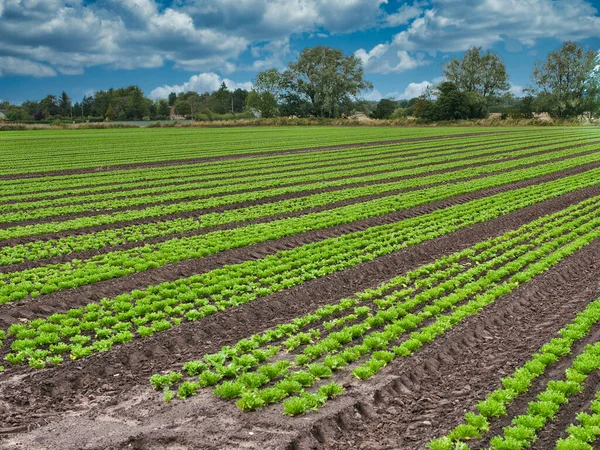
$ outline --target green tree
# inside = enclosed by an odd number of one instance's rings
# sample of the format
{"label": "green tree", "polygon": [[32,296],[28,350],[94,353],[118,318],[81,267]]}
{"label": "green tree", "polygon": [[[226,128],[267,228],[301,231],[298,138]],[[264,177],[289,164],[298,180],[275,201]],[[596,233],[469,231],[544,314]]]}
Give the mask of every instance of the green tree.
{"label": "green tree", "polygon": [[105,120],[107,121],[111,121],[115,120],[116,115],[112,105],[112,102],[108,107],[105,114]]}
{"label": "green tree", "polygon": [[554,117],[565,118],[579,115],[597,109],[599,94],[599,81],[595,71],[596,62],[596,52],[592,50],[587,51],[576,42],[568,41],[563,43],[561,48],[548,54],[545,63],[537,62],[534,66],[532,78],[536,85],[538,96],[536,100],[536,109],[540,112],[547,112]]}
{"label": "green tree", "polygon": [[175,92],[171,92],[168,96],[168,105],[170,106],[174,106],[175,102],[177,99],[177,95]]}
{"label": "green tree", "polygon": [[168,100],[164,99],[159,99],[158,102],[157,109],[157,113],[161,118],[165,118],[169,117],[170,113],[170,108]]}
{"label": "green tree", "polygon": [[225,83],[223,82],[220,87],[213,95],[213,111],[219,114],[224,114],[232,111],[232,97],[231,93]]}
{"label": "green tree", "polygon": [[246,107],[246,100],[248,95],[248,91],[244,89],[238,88],[232,93],[233,107],[233,113],[240,113],[244,111]]}
{"label": "green tree", "polygon": [[499,55],[488,50],[482,54],[481,47],[471,47],[464,55],[462,59],[454,58],[442,65],[444,74],[447,80],[455,84],[459,90],[477,92],[486,100],[500,96],[508,91],[509,87],[507,74],[505,65]]}
{"label": "green tree", "polygon": [[389,119],[395,111],[397,104],[396,102],[390,99],[381,99],[378,103],[375,109],[372,114],[372,117],[378,119]]}
{"label": "green tree", "polygon": [[181,96],[176,101],[174,105],[174,111],[177,115],[188,116],[191,114],[191,108],[190,104],[185,97]]}
{"label": "green tree", "polygon": [[278,109],[277,101],[273,94],[269,92],[259,92],[252,90],[248,95],[246,101],[246,108],[253,113],[265,118],[269,118],[277,116],[279,112]]}
{"label": "green tree", "polygon": [[[352,111],[354,104],[363,89],[372,89],[372,84],[363,78],[364,72],[361,60],[353,55],[345,56],[341,50],[323,46],[317,46],[310,48],[305,48],[301,53],[297,61],[290,63],[287,70],[281,75],[281,79],[273,85],[289,92],[294,93],[310,103],[313,114],[325,117],[339,117]],[[271,72],[276,82],[277,78],[275,73]]]}
{"label": "green tree", "polygon": [[63,91],[60,96],[58,102],[58,106],[60,111],[59,114],[65,117],[70,117],[72,112],[71,110],[72,106],[71,98],[68,95],[65,91]]}
{"label": "green tree", "polygon": [[57,99],[55,95],[48,95],[40,101],[40,108],[44,113],[46,117],[51,116],[55,116],[60,115],[60,110]]}

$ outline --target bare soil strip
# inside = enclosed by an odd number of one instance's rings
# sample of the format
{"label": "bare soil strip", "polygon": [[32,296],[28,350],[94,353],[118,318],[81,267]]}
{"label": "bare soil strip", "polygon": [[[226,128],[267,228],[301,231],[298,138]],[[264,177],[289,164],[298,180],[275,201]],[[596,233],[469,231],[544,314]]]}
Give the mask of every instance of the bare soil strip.
{"label": "bare soil strip", "polygon": [[[319,193],[331,192],[350,188],[389,183],[406,179],[415,179],[426,176],[444,173],[448,173],[467,168],[463,166],[458,168],[446,169],[410,176],[404,176],[369,182],[357,183],[318,189],[310,189],[300,192],[272,196],[253,201],[239,202],[217,207],[197,210],[190,212],[172,214],[150,218],[149,220],[125,221],[107,225],[94,226],[85,228],[88,232],[98,229],[107,229],[139,223],[149,223],[172,218],[191,217],[206,213],[219,212],[250,206],[272,203],[278,201]],[[199,196],[182,200],[151,203],[130,207],[117,208],[109,210],[97,210],[26,221],[4,223],[0,223],[0,230],[16,226],[25,226],[51,222],[61,222],[84,217],[92,217],[103,214],[110,214],[125,211],[141,210],[153,206],[165,206],[204,198],[207,196]],[[562,157],[551,160],[523,165],[516,168],[488,173],[453,181],[457,183],[521,169],[544,165],[550,162],[557,162],[598,152],[599,148],[589,151]],[[468,167],[476,167],[492,164],[498,161],[482,163],[468,165]],[[420,186],[405,191],[424,189],[440,183]],[[512,157],[502,161],[521,159],[524,157]],[[68,230],[63,235],[79,234]],[[6,245],[7,240],[3,240],[0,246]],[[550,153],[554,151],[544,151],[537,154]],[[212,197],[224,196],[229,194],[213,195]],[[297,183],[298,187],[307,183]],[[18,239],[17,243],[27,242]],[[83,230],[78,228],[77,232]],[[557,149],[558,152],[564,149]]]}
{"label": "bare soil strip", "polygon": [[[430,167],[434,169],[427,173],[409,176],[396,177],[388,179],[371,182],[350,184],[338,187],[304,191],[311,193],[325,192],[364,185],[379,184],[404,179],[415,178],[460,170],[469,167],[478,167],[495,163],[509,161],[558,152],[568,149],[575,149],[585,146],[600,144],[600,141],[569,145],[555,149],[541,151],[525,155],[506,157],[499,160],[469,164],[469,161],[484,156],[492,156],[500,154],[507,154],[506,149],[484,155],[475,155],[454,159],[450,162],[463,162],[466,164],[456,168],[435,170],[435,167],[449,162],[445,160],[438,163],[420,162],[423,158],[419,157],[411,158],[392,158],[404,160],[402,162],[414,162],[401,170],[415,169],[425,167]],[[121,211],[136,210],[158,205],[169,205],[198,199],[218,197],[251,192],[268,191],[274,187],[254,188],[250,189],[243,186],[256,181],[244,181],[239,184],[238,190],[217,194],[199,195],[182,200],[151,202],[136,206],[107,209],[97,209],[82,213],[57,216],[56,219],[63,220],[78,217],[84,217]],[[351,175],[327,177],[326,181],[350,180],[367,175],[376,175],[394,172],[400,169],[388,169],[392,162],[389,157],[385,161],[376,165],[345,167],[322,171],[314,171],[315,176],[321,173],[329,175],[339,171],[367,169],[370,171]],[[65,196],[74,200],[61,206],[83,205],[95,202],[96,201],[78,201],[77,195]],[[193,182],[184,189],[176,189],[172,191],[161,192],[160,195],[171,193],[180,193],[198,189]],[[276,186],[277,188],[308,185],[316,181],[304,181],[287,183]],[[118,198],[121,200],[137,196],[134,188],[128,195]],[[519,149],[519,151],[540,148],[540,144]],[[293,172],[288,171],[279,173],[279,178]],[[595,149],[588,152],[579,153],[578,156],[593,153]],[[4,227],[13,226],[20,222],[12,222]],[[179,182],[174,187],[187,184]],[[293,194],[298,196],[307,195],[304,193]],[[235,182],[235,178],[224,178]],[[11,204],[16,202],[10,201],[5,204]],[[48,218],[42,220],[48,222]],[[8,210],[3,213],[12,211]],[[27,203],[26,199],[23,203]]]}
{"label": "bare soil strip", "polygon": [[[417,160],[422,158],[422,153],[415,150],[431,149],[424,144],[422,147],[416,147],[410,150],[410,153],[402,152],[394,155],[389,152],[375,156],[368,161],[386,160],[391,159],[405,161]],[[249,175],[249,169],[233,169],[221,172],[224,175],[210,180],[215,181],[233,180]],[[341,161],[334,159],[326,159],[316,162],[310,168],[321,169],[325,169],[338,166],[340,162],[345,166],[352,163],[348,155],[349,159]],[[98,184],[94,184],[93,187],[102,187],[106,185],[107,189],[102,191],[103,193],[120,192],[123,190],[123,185],[139,181],[123,181]],[[86,189],[89,185],[80,185],[75,187],[58,189],[51,192],[56,192],[56,195],[45,197],[43,199],[52,199],[69,197],[77,194],[60,194],[64,190],[69,190]],[[188,178],[197,177],[197,173],[179,177],[175,180],[169,179],[165,179],[163,183],[152,185],[156,187],[181,184],[182,181],[186,182]],[[448,149],[456,149],[447,155],[454,155],[473,150],[477,143],[466,143],[460,146],[453,145]],[[522,142],[522,137],[514,137],[505,139],[501,142],[485,143],[479,145],[484,145],[499,146],[508,144],[513,142],[516,143]],[[292,170],[297,166],[301,164],[307,164],[306,161],[294,163],[292,159],[285,167],[286,171]],[[519,148],[519,150],[525,150],[539,147],[542,145],[533,145]],[[4,204],[10,204],[22,200],[11,200],[2,202]],[[335,170],[347,170],[343,167]],[[565,137],[560,140],[569,140]],[[268,161],[264,166],[268,166]],[[214,175],[220,175],[220,173]]]}
{"label": "bare soil strip", "polygon": [[[392,363],[383,373],[379,385],[365,390],[360,389],[353,395],[355,402],[308,427],[287,443],[287,448],[386,448],[423,449],[430,439],[445,434],[461,422],[465,410],[474,410],[476,403],[493,390],[501,386],[500,378],[508,375],[528,360],[533,352],[550,339],[591,301],[600,296],[600,241],[597,240],[574,255],[567,258],[546,273],[498,300],[480,315],[470,318],[414,357]],[[361,409],[367,413],[355,415]],[[546,449],[553,445],[537,447]]]}
{"label": "bare soil strip", "polygon": [[[280,239],[268,241],[254,245],[222,252],[197,260],[189,260],[115,279],[103,281],[69,290],[60,291],[25,301],[0,305],[0,327],[3,329],[23,318],[32,319],[49,315],[56,312],[63,312],[71,308],[80,307],[105,297],[112,297],[124,292],[129,292],[134,289],[143,289],[149,286],[206,272],[227,265],[260,258],[284,250],[288,250],[306,244],[366,229],[375,226],[395,222],[428,213],[435,210],[467,202],[499,193],[558,179],[600,166],[600,162],[579,167],[533,179],[461,195],[381,216],[361,220],[347,224],[325,229],[311,231]],[[560,205],[556,210],[561,209],[574,202],[600,194],[600,184],[568,194],[543,203]]]}
{"label": "bare soil strip", "polygon": [[17,179],[24,179],[45,176],[79,174],[103,172],[121,170],[157,167],[188,164],[234,159],[251,158],[272,155],[293,154],[317,151],[343,149],[395,144],[408,142],[427,141],[442,139],[461,138],[475,136],[481,136],[497,134],[502,134],[523,133],[537,131],[534,129],[529,130],[514,130],[466,133],[438,136],[433,136],[381,141],[367,142],[329,146],[296,149],[290,150],[270,151],[246,154],[234,154],[222,156],[151,162],[98,167],[86,169],[71,169],[52,171],[10,175],[1,175],[0,180]]}
{"label": "bare soil strip", "polygon": [[471,318],[412,357],[394,362],[378,376],[379,384],[350,386],[348,394],[329,405],[319,414],[294,419],[282,416],[280,407],[268,408],[263,412],[243,414],[231,403],[215,399],[207,393],[187,402],[162,403],[161,394],[152,392],[147,381],[151,374],[215,351],[242,338],[303,314],[342,297],[375,285],[394,276],[558,210],[589,196],[591,192],[578,191],[507,215],[378,259],[349,270],[303,284],[282,292],[130,344],[78,361],[69,362],[58,368],[39,371],[19,368],[0,375],[0,434],[10,435],[59,420],[29,435],[18,436],[12,443],[41,439],[47,448],[75,448],[87,441],[94,449],[130,444],[138,448],[165,448],[176,443],[194,448],[237,448],[246,440],[255,448],[378,448],[394,441],[396,448],[421,448],[428,439],[455,426],[465,410],[499,383],[498,376],[509,373],[568,321],[591,299],[600,296],[600,242],[595,242],[538,278],[487,308],[480,316]]}

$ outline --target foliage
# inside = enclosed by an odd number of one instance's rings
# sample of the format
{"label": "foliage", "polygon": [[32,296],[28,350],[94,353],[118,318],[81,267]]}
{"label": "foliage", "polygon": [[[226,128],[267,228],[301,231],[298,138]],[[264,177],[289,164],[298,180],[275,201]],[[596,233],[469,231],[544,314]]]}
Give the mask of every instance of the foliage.
{"label": "foliage", "polygon": [[443,64],[443,70],[446,79],[456,85],[460,91],[477,93],[485,100],[500,96],[507,92],[509,88],[508,77],[505,66],[499,55],[489,50],[482,54],[482,47],[472,47],[465,52],[461,60],[454,58]]}
{"label": "foliage", "polygon": [[561,118],[581,115],[585,112],[597,114],[600,103],[600,80],[595,70],[597,64],[595,51],[585,51],[583,47],[575,42],[567,41],[557,50],[548,54],[545,63],[537,62],[533,70],[533,79],[537,89],[536,110],[540,112],[549,112],[552,116]]}

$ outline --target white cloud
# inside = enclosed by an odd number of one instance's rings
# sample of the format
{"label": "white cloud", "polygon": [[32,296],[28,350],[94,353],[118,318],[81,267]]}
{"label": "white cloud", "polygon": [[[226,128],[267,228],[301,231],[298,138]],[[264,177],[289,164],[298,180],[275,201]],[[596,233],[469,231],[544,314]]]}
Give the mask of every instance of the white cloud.
{"label": "white cloud", "polygon": [[382,99],[384,97],[379,90],[375,89],[374,89],[363,95],[363,99],[370,101],[378,101]]}
{"label": "white cloud", "polygon": [[423,8],[426,4],[426,2],[416,2],[410,5],[408,4],[403,4],[395,13],[387,15],[384,19],[384,25],[390,27],[394,27],[407,24],[411,20],[419,16],[423,13]]}
{"label": "white cloud", "polygon": [[418,97],[423,94],[428,87],[432,86],[431,82],[425,80],[421,82],[417,83],[413,82],[408,85],[403,92],[396,96],[397,99],[409,99],[413,98]]}
{"label": "white cloud", "polygon": [[413,69],[422,66],[428,65],[432,61],[425,60],[423,54],[417,53],[414,58],[406,50],[396,50],[388,44],[379,44],[368,52],[361,48],[355,52],[355,55],[362,60],[364,67],[367,72],[386,74],[391,73],[398,73]]}
{"label": "white cloud", "polygon": [[230,90],[234,90],[238,88],[249,90],[253,87],[251,82],[245,82],[239,83],[226,78],[222,78],[217,74],[213,72],[201,73],[197,75],[193,75],[188,81],[178,85],[165,85],[158,87],[151,91],[150,96],[152,98],[167,98],[170,92],[180,93],[192,91],[200,93],[217,91],[223,82],[224,82]]}
{"label": "white cloud", "polygon": [[503,42],[508,51],[521,51],[524,46],[533,46],[537,40],[544,38],[554,38],[558,40],[581,39],[598,36],[600,21],[596,8],[587,0],[558,1],[554,0],[431,0],[427,3],[404,4],[396,13],[384,17],[384,25],[408,23],[406,28],[395,35],[390,41],[379,44],[369,51],[360,48],[356,53],[364,62],[367,71],[378,73],[389,73],[410,70],[428,63],[427,58],[418,55],[424,53],[434,56],[439,52],[461,52],[472,46],[480,46],[487,48],[497,43]]}
{"label": "white cloud", "polygon": [[407,29],[397,34],[393,40],[393,44],[400,49],[411,51],[426,51],[434,54],[438,51],[462,51],[473,45],[488,47],[497,42],[508,41],[510,49],[517,49],[519,44],[531,46],[540,38],[579,39],[597,36],[600,22],[596,9],[586,0],[555,1],[550,0],[432,0],[432,8],[427,10],[422,17],[415,19]]}
{"label": "white cloud", "polygon": [[[228,74],[237,68],[240,55],[250,48],[258,48],[261,53],[254,62],[239,67],[243,70],[261,70],[268,67],[280,67],[289,53],[289,37],[297,33],[340,34],[375,26],[381,22],[385,0],[340,0],[333,2],[326,0],[222,0],[215,2],[200,0],[173,1],[168,8],[156,0],[99,0],[93,3],[80,0],[0,0],[0,57],[14,57],[36,62],[64,74],[77,74],[92,66],[105,65],[118,69],[155,68],[171,62],[175,68],[197,72],[219,71]],[[47,75],[52,72],[39,70]]]}
{"label": "white cloud", "polygon": [[58,75],[55,70],[48,66],[31,61],[23,59],[11,57],[0,57],[0,77],[3,76],[14,75],[38,77],[52,77]]}
{"label": "white cloud", "polygon": [[[397,100],[408,100],[422,95],[429,86],[436,84],[426,80],[421,82],[410,82],[403,92],[390,92],[385,95],[382,94],[379,90],[375,89],[364,95],[363,98],[370,101],[378,101],[383,98],[387,98]],[[435,79],[439,81],[439,78]]]}

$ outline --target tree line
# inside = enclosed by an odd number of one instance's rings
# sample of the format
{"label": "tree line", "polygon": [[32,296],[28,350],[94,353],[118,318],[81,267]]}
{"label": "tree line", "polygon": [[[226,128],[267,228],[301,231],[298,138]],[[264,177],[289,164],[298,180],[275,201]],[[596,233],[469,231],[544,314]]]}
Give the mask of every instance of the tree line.
{"label": "tree line", "polygon": [[362,112],[376,119],[398,119],[410,116],[426,121],[442,121],[486,118],[492,111],[514,119],[533,118],[535,113],[548,113],[551,117],[566,118],[587,115],[591,118],[600,115],[600,59],[594,50],[587,51],[579,44],[569,41],[534,65],[531,85],[526,88],[522,97],[517,98],[510,93],[509,75],[500,56],[490,50],[484,51],[479,47],[470,48],[461,58],[454,58],[443,64],[444,81],[434,86],[429,86],[421,96],[407,100],[382,99],[378,102],[365,101],[360,97],[363,92],[372,88],[372,84],[365,79],[362,61],[354,55],[344,55],[342,50],[321,46],[303,49],[296,61],[290,63],[285,70],[271,69],[258,73],[253,82],[253,90],[237,89],[230,91],[224,82],[215,92],[172,92],[167,98],[154,100],[147,98],[138,86],[96,92],[74,103],[64,91],[60,96],[49,95],[39,101],[27,101],[18,106],[0,102],[0,110],[4,111],[8,120],[15,121],[64,119],[75,120],[155,120],[168,118],[172,112],[179,117],[202,119],[235,117],[241,113],[251,117],[271,117],[282,116],[339,118]]}

